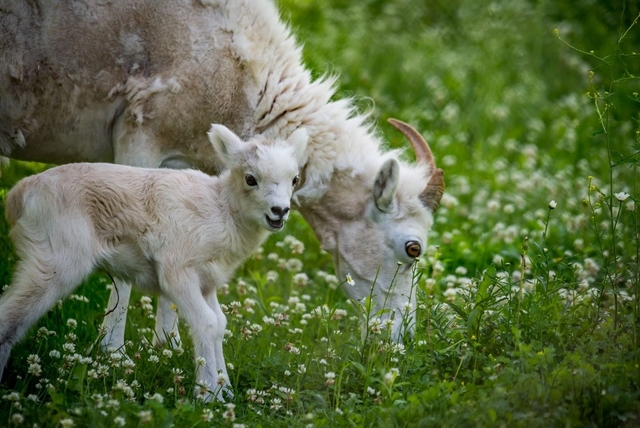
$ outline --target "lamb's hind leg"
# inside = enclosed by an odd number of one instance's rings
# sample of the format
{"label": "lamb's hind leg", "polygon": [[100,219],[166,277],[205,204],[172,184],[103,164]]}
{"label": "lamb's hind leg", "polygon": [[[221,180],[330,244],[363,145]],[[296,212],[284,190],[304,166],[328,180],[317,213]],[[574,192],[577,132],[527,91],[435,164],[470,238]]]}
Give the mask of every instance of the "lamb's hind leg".
{"label": "lamb's hind leg", "polygon": [[71,272],[62,272],[59,266],[53,266],[34,259],[18,262],[12,284],[0,299],[0,380],[12,347],[15,343],[20,340],[31,326],[35,323],[60,299],[70,294],[90,271],[90,269],[78,270]]}

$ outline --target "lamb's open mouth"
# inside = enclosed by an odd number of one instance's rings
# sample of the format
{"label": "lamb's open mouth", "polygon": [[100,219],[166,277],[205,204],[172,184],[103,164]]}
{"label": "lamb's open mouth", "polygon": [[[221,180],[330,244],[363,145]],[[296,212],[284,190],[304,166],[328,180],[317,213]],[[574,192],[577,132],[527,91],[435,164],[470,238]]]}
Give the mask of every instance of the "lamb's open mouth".
{"label": "lamb's open mouth", "polygon": [[281,218],[276,220],[272,220],[268,215],[265,215],[266,221],[269,226],[277,230],[282,228],[284,224],[284,220]]}

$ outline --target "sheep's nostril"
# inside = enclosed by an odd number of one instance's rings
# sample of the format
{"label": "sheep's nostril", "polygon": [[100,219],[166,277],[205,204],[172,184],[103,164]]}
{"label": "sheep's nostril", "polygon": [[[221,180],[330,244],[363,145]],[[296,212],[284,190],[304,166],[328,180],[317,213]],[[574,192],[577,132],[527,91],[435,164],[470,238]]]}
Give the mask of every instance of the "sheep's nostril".
{"label": "sheep's nostril", "polygon": [[276,215],[280,217],[282,217],[288,213],[290,209],[291,208],[287,207],[283,208],[278,206],[275,206],[271,207],[271,212]]}

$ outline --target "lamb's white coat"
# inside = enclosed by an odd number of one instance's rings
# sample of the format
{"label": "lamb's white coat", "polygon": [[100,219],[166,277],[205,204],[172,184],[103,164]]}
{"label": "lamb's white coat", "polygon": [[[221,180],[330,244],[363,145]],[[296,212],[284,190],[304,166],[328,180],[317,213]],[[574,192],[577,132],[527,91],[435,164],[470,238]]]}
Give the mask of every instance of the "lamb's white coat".
{"label": "lamb's white coat", "polygon": [[[303,64],[300,48],[271,1],[265,0],[137,0],[77,2],[70,1],[31,3],[20,0],[6,0],[0,10],[0,44],[3,48],[0,64],[0,154],[18,159],[60,163],[84,161],[109,162],[147,167],[196,168],[209,173],[219,173],[221,164],[204,136],[211,122],[225,124],[243,138],[258,134],[285,138],[302,125],[309,131],[308,160],[302,171],[302,186],[294,196],[295,205],[314,230],[324,249],[333,255],[337,276],[343,281],[349,272],[356,285],[343,287],[349,297],[358,300],[373,294],[375,310],[390,309],[383,317],[395,316],[393,337],[401,337],[401,315],[414,310],[415,294],[412,284],[412,258],[405,250],[406,242],[418,242],[424,252],[433,213],[418,200],[433,173],[428,166],[399,162],[398,183],[380,183],[390,186],[393,203],[387,212],[378,211],[373,200],[374,183],[387,159],[398,159],[397,152],[381,152],[381,142],[365,116],[356,113],[349,100],[332,100],[335,91],[333,78],[313,79]],[[128,305],[129,287],[120,287],[119,310],[106,320],[109,332],[103,346],[120,346],[124,341],[122,319]],[[161,300],[156,329],[161,337],[176,323],[168,302]]]}
{"label": "lamb's white coat", "polygon": [[[204,358],[206,365],[197,364],[196,381],[218,393],[229,385],[222,347],[226,321],[216,296],[216,289],[229,280],[237,266],[263,242],[269,231],[279,230],[288,215],[293,188],[302,162],[308,137],[303,129],[294,132],[288,141],[280,140],[270,141],[261,137],[245,143],[223,126],[213,125],[209,134],[212,144],[228,169],[217,178],[196,170],[148,169],[101,163],[80,163],[60,166],[21,180],[7,195],[6,216],[12,226],[11,233],[20,260],[17,264],[13,283],[0,299],[0,379],[13,344],[47,311],[60,299],[69,295],[96,266],[109,272],[117,282],[130,281],[145,291],[159,293],[174,302],[190,328],[197,358]],[[258,182],[252,186],[246,179],[248,173]]]}

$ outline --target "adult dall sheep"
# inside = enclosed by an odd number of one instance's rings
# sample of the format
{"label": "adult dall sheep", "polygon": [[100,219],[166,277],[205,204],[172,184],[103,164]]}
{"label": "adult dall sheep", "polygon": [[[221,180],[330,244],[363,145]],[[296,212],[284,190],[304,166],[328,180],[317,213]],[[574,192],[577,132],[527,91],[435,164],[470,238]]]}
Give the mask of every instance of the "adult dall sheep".
{"label": "adult dall sheep", "polygon": [[195,170],[147,169],[100,163],[82,163],[59,166],[20,181],[7,195],[6,214],[19,258],[12,284],[0,298],[0,378],[14,343],[47,311],[60,299],[68,296],[95,267],[101,267],[118,280],[127,280],[148,292],[158,293],[175,303],[189,326],[193,339],[196,357],[205,359],[206,365],[197,364],[196,380],[210,399],[230,387],[222,349],[226,320],[216,297],[216,289],[229,280],[236,267],[263,242],[269,231],[280,230],[289,213],[293,189],[299,178],[299,166],[303,163],[308,136],[303,128],[294,132],[287,141],[257,137],[246,143],[222,125],[212,125],[209,136],[216,155],[228,169],[217,178]]}
{"label": "adult dall sheep", "polygon": [[[332,254],[337,276],[343,280],[349,272],[356,285],[343,287],[349,297],[358,300],[373,294],[374,310],[389,309],[384,316],[393,318],[393,338],[402,338],[402,316],[415,308],[414,262],[427,248],[427,234],[444,188],[442,171],[437,169],[429,147],[413,128],[398,121],[394,124],[410,138],[418,159],[417,165],[401,161],[395,152],[382,152],[380,139],[364,115],[357,113],[349,100],[333,99],[335,91],[333,78],[312,79],[302,60],[301,51],[287,26],[282,22],[271,0],[196,0],[42,1],[4,0],[0,12],[0,155],[25,160],[59,163],[86,161],[115,163],[146,167],[195,168],[211,174],[220,173],[220,160],[204,136],[210,123],[223,123],[243,138],[258,135],[285,138],[301,126],[309,130],[308,159],[301,172],[301,185],[294,195],[294,205],[313,229],[324,250]],[[118,310],[107,321],[108,333],[104,346],[120,347],[124,341],[122,320],[127,308],[130,288],[121,284]],[[156,329],[161,340],[175,326],[175,315],[164,298],[160,298]]]}

